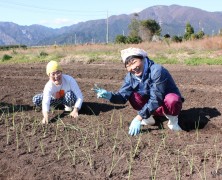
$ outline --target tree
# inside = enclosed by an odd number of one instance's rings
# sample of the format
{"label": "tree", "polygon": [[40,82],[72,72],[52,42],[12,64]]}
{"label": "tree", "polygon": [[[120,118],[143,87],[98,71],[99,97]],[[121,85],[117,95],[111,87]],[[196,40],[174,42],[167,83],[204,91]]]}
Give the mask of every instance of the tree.
{"label": "tree", "polygon": [[131,25],[130,23],[128,27],[129,29],[129,36],[134,36],[132,37],[136,36],[139,36],[139,32],[140,22],[135,18],[134,17],[131,21]]}
{"label": "tree", "polygon": [[203,39],[203,38],[205,34],[203,31],[199,31],[197,34],[197,39]]}
{"label": "tree", "polygon": [[165,38],[170,38],[170,35],[169,34],[165,34],[164,37]]}
{"label": "tree", "polygon": [[143,40],[151,40],[154,35],[158,35],[159,36],[161,32],[161,28],[159,24],[154,20],[150,19],[146,20],[144,20],[140,22],[141,28],[140,30],[142,31],[139,33],[143,34],[141,36]]}
{"label": "tree", "polygon": [[192,35],[193,33],[194,35],[194,29],[189,22],[188,24],[187,22],[184,36],[185,41],[186,40],[190,40]]}

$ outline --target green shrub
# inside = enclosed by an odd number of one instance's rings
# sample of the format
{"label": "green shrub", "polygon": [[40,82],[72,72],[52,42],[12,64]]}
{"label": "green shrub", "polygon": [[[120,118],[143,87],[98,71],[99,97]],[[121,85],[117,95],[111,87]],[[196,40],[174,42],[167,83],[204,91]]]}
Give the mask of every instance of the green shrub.
{"label": "green shrub", "polygon": [[2,45],[4,46],[0,46],[0,50],[4,50],[2,51],[13,49],[19,49],[17,48],[27,49],[27,46],[25,45]]}
{"label": "green shrub", "polygon": [[119,44],[124,43],[125,45],[127,41],[127,37],[122,35],[117,35],[115,39],[115,43]]}
{"label": "green shrub", "polygon": [[140,36],[129,36],[128,35],[127,40],[126,42],[129,44],[138,44],[142,42],[142,40]]}
{"label": "green shrub", "polygon": [[40,57],[43,57],[48,56],[48,53],[47,53],[43,51],[40,52]]}
{"label": "green shrub", "polygon": [[12,58],[12,56],[5,54],[4,55],[2,58],[2,60],[3,62],[8,60]]}

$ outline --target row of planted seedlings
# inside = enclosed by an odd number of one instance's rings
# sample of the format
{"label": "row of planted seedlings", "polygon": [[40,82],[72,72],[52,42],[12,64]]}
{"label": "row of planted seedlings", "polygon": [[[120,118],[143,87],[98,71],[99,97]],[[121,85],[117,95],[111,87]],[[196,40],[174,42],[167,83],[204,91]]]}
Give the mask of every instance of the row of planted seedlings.
{"label": "row of planted seedlings", "polygon": [[[161,179],[165,177],[164,171],[161,169],[166,169],[168,174],[170,172],[173,179],[182,179],[187,177],[201,179],[207,179],[222,175],[222,151],[219,144],[217,143],[221,141],[219,134],[215,134],[214,139],[214,146],[206,144],[206,139],[204,131],[200,132],[197,124],[195,131],[189,132],[175,132],[162,128],[152,131],[146,131],[138,136],[132,137],[128,135],[128,124],[124,121],[128,120],[123,118],[121,114],[118,119],[112,115],[109,126],[112,126],[113,121],[119,121],[119,125],[115,125],[116,129],[112,129],[113,142],[109,144],[113,144],[112,149],[112,162],[107,162],[108,176],[111,177],[114,173],[115,175],[128,172],[127,178],[136,178],[138,173],[136,169],[140,170],[144,167],[144,172],[148,173],[143,177],[148,177],[151,179]],[[188,139],[193,139],[193,141],[187,141],[187,136],[191,136]],[[211,172],[207,174],[206,171],[211,167]],[[120,168],[123,172],[118,172]],[[125,169],[121,168],[125,165]]]}
{"label": "row of planted seedlings", "polygon": [[[197,127],[194,132],[183,132],[173,133],[164,129],[155,130],[155,133],[147,131],[135,137],[128,136],[128,126],[127,119],[118,111],[114,110],[109,120],[104,120],[102,116],[83,116],[78,120],[71,124],[66,122],[58,114],[57,121],[46,126],[41,124],[41,120],[36,117],[30,117],[27,112],[14,110],[13,112],[2,112],[0,118],[1,126],[5,126],[5,144],[10,146],[15,145],[17,151],[21,150],[30,153],[40,153],[41,156],[47,156],[51,151],[48,145],[53,149],[55,161],[60,161],[69,159],[70,164],[74,166],[78,165],[83,166],[91,171],[96,171],[98,165],[102,165],[105,170],[104,176],[108,177],[125,175],[129,180],[137,175],[136,169],[144,169],[145,175],[152,180],[162,178],[162,169],[167,169],[172,172],[172,179],[181,179],[184,177],[195,177],[201,179],[206,179],[210,175],[205,173],[210,164],[213,169],[210,177],[216,177],[220,175],[222,154],[221,149],[218,144],[221,140],[220,136],[215,135],[214,146],[206,146],[201,140],[201,134]],[[193,142],[186,142],[186,136],[193,136]],[[180,144],[175,143],[172,139],[176,139]],[[78,123],[78,121],[84,121],[84,123]]]}
{"label": "row of planted seedlings", "polygon": [[[104,127],[103,122],[99,120],[99,117],[95,116],[91,116],[84,119],[84,124],[88,125],[85,127],[79,127],[78,123],[74,124],[67,123],[59,117],[59,113],[58,113],[57,121],[48,125],[41,125],[41,116],[37,117],[32,117],[26,112],[21,109],[17,110],[13,110],[12,112],[1,112],[1,126],[4,126],[5,132],[5,145],[12,146],[10,147],[16,146],[15,150],[21,154],[28,153],[40,153],[41,156],[46,156],[50,153],[47,150],[49,145],[54,148],[55,157],[58,161],[64,158],[69,158],[72,165],[80,164],[89,165],[90,169],[93,169],[95,159],[94,155],[108,138],[113,138],[106,135]],[[57,112],[53,111],[52,113],[54,114]]]}
{"label": "row of planted seedlings", "polygon": [[[215,134],[214,139],[214,145],[208,145],[205,141],[204,131],[200,133],[198,129],[188,133],[186,132],[177,132],[167,131],[163,129],[154,134],[150,133],[143,135],[140,145],[140,149],[142,146],[144,149],[140,151],[140,160],[144,158],[144,162],[142,166],[140,161],[138,168],[142,169],[143,166],[149,170],[147,176],[151,179],[164,179],[166,173],[171,176],[172,179],[182,179],[186,178],[203,179],[209,179],[221,176],[222,168],[222,151],[219,144],[217,143],[221,141],[219,134]],[[204,137],[204,139],[201,138],[201,133]],[[187,141],[187,136],[191,136],[189,138]],[[194,141],[190,141],[191,138]],[[148,146],[146,149],[144,146]],[[209,174],[209,169],[211,170]],[[208,171],[208,173],[205,172]]]}

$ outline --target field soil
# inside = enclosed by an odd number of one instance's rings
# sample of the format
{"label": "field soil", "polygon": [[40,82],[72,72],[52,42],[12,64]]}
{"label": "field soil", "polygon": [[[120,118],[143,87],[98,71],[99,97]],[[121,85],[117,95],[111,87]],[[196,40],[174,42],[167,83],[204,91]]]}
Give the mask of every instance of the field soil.
{"label": "field soil", "polygon": [[62,107],[52,108],[50,112],[50,124],[41,126],[42,114],[33,107],[32,98],[35,94],[42,92],[44,86],[48,79],[45,72],[46,63],[20,64],[0,65],[0,174],[0,179],[21,180],[26,180],[95,179],[158,179],[162,180],[183,179],[222,179],[222,120],[221,116],[222,108],[221,104],[222,94],[222,66],[196,66],[174,65],[164,65],[170,72],[174,78],[185,100],[182,111],[179,117],[179,123],[183,131],[174,132],[169,129],[165,118],[158,118],[155,125],[142,127],[142,133],[134,137],[128,136],[128,128],[131,121],[137,113],[128,103],[121,105],[114,105],[103,99],[98,99],[92,89],[95,84],[110,91],[117,91],[121,85],[126,72],[123,64],[106,62],[88,64],[71,62],[62,64],[64,73],[72,75],[77,81],[84,96],[84,103],[77,119],[71,118],[68,113],[64,112]]}

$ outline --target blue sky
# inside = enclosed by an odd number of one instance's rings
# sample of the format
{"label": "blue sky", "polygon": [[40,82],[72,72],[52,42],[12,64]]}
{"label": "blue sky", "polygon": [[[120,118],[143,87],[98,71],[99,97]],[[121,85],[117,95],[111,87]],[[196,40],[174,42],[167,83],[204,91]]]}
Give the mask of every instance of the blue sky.
{"label": "blue sky", "polygon": [[0,13],[1,11],[0,20],[2,22],[13,22],[20,25],[27,25],[38,24],[54,28],[59,28],[64,26],[68,26],[79,22],[83,22],[88,20],[103,19],[107,18],[107,16],[125,14],[130,14],[135,12],[139,12],[144,9],[152,6],[159,5],[170,5],[175,4],[185,6],[193,7],[197,8],[211,12],[220,11],[222,12],[222,0],[213,0],[209,1],[197,0],[196,1],[192,0],[151,0],[108,0],[110,1],[102,0],[40,0],[36,1],[32,0],[0,0]]}

